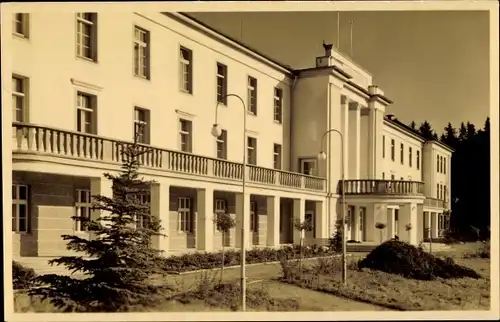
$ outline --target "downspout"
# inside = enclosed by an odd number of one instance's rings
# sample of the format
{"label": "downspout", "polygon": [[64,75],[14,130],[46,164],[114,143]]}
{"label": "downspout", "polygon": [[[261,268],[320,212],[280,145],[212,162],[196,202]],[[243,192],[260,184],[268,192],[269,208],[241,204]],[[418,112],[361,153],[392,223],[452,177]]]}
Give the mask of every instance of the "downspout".
{"label": "downspout", "polygon": [[[289,168],[292,172],[293,171],[297,168],[294,166],[294,153],[293,134],[294,134],[293,130],[294,124],[294,110],[295,106],[294,101],[295,101],[293,95],[296,84],[299,77],[296,75],[294,75],[294,79],[290,90],[290,110],[289,131],[289,136],[290,140],[289,145]],[[300,172],[300,168],[298,168],[297,172]]]}
{"label": "downspout", "polygon": [[[326,177],[327,189],[326,188],[327,196],[326,200],[327,202],[327,228],[328,236],[330,237],[331,226],[330,228],[331,222],[331,199],[332,195],[331,186],[331,162],[332,158],[331,139],[331,134],[328,134],[327,140],[328,144],[327,171]],[[331,106],[331,87],[332,85],[329,80],[328,84],[327,95],[327,131],[332,128],[331,121],[331,113],[332,115]]]}

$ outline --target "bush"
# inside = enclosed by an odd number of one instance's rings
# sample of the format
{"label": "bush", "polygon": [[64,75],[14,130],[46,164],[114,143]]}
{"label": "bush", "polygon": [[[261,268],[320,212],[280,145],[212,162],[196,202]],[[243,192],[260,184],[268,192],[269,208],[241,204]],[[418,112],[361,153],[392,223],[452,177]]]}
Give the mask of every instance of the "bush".
{"label": "bush", "polygon": [[[196,288],[192,291],[181,294],[173,298],[184,304],[189,303],[194,300],[202,300],[210,306],[226,308],[232,311],[238,310],[240,303],[240,283],[215,283],[215,274],[212,278],[207,274],[203,275]],[[299,306],[297,300],[293,299],[285,299],[281,298],[275,299],[271,298],[268,291],[264,287],[262,283],[263,287],[259,289],[247,289],[246,300],[248,308],[264,308],[268,311],[297,311]]]}
{"label": "bush", "polygon": [[473,253],[472,254],[466,253],[464,254],[464,258],[476,258],[489,259],[490,257],[490,241],[485,241],[487,242],[483,242],[479,248]]}
{"label": "bush", "polygon": [[436,257],[416,247],[401,241],[390,240],[383,243],[370,252],[367,256],[358,263],[358,268],[367,268],[381,271],[419,280],[431,280],[438,277],[443,278],[459,278],[464,277],[481,278],[480,274],[469,268],[458,265],[450,258],[443,260]]}
{"label": "bush", "polygon": [[34,269],[26,267],[15,261],[12,261],[13,288],[16,290],[23,290],[28,289],[34,285],[37,275],[34,270]]}
{"label": "bush", "polygon": [[[220,267],[222,259],[222,252],[204,253],[194,253],[177,256],[171,256],[164,258],[164,265],[167,271],[172,272],[184,272],[205,269],[212,269]],[[279,249],[267,248],[254,248],[246,252],[246,264],[252,264],[280,261],[282,259],[298,259],[300,255],[300,245],[294,245],[292,246],[284,246]],[[333,252],[327,247],[317,245],[303,246],[303,258],[320,257],[333,255]],[[225,267],[239,265],[241,256],[239,250],[225,250],[224,263]]]}

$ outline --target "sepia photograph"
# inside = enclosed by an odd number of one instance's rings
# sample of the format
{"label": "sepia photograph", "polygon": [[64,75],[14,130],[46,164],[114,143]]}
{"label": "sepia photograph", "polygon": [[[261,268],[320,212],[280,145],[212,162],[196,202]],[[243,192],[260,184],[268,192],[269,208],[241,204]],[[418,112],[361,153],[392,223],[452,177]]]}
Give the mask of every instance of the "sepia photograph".
{"label": "sepia photograph", "polygon": [[[126,320],[134,314],[136,320],[301,319],[353,319],[358,313],[369,319],[411,311],[412,316],[426,311],[431,319],[454,312],[456,317],[498,315],[498,2],[483,1],[456,7],[423,6],[371,6],[361,1],[341,4],[267,3],[243,2],[195,4],[142,3],[3,3],[1,9],[3,233],[4,239],[4,309],[8,320]],[[92,317],[87,313],[114,313],[110,316]]]}

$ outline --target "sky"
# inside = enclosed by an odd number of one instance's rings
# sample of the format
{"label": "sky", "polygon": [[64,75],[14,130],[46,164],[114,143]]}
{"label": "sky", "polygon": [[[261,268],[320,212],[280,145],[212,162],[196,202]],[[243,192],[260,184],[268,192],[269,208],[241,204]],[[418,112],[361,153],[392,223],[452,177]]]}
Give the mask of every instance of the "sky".
{"label": "sky", "polygon": [[[488,12],[470,11],[399,11],[347,12],[340,12],[340,51],[349,55],[350,47],[350,30],[349,21],[353,21],[352,59],[369,71],[373,76],[373,84],[379,86],[387,97],[395,102],[385,112],[393,114],[401,121],[407,124],[414,120],[418,125],[425,120],[429,121],[434,129],[440,134],[449,121],[457,128],[461,122],[469,121],[481,129],[490,110],[489,77],[489,27]],[[189,13],[219,31],[282,63],[298,69],[315,66],[315,57],[323,55],[322,42],[337,44],[337,12],[244,12],[212,13]]]}

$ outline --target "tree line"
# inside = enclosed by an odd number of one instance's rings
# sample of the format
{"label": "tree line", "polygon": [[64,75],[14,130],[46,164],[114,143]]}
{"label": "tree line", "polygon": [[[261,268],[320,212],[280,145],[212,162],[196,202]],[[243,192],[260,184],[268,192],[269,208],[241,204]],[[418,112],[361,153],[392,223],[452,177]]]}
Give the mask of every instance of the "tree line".
{"label": "tree line", "polygon": [[488,238],[490,233],[490,119],[487,117],[482,128],[478,128],[470,122],[462,122],[459,128],[455,128],[450,122],[441,134],[433,129],[429,121],[425,121],[418,126],[413,120],[407,127],[428,140],[437,140],[451,147],[456,151],[452,153],[451,164],[451,200],[448,201],[451,207],[451,231],[466,239],[475,239],[479,230],[481,238]]}

